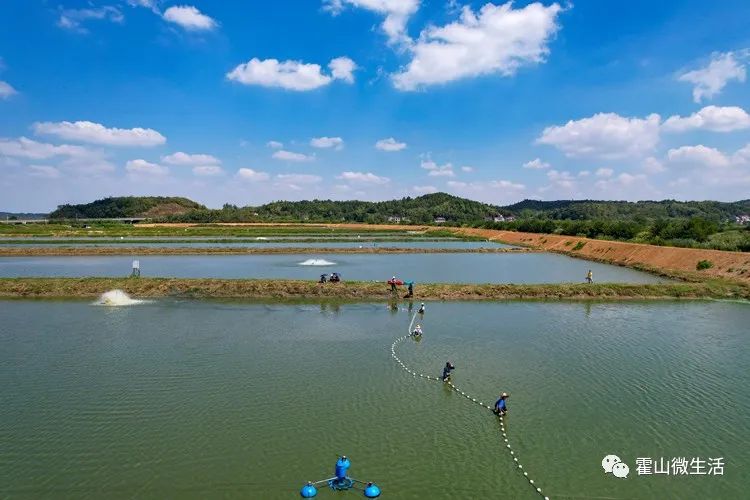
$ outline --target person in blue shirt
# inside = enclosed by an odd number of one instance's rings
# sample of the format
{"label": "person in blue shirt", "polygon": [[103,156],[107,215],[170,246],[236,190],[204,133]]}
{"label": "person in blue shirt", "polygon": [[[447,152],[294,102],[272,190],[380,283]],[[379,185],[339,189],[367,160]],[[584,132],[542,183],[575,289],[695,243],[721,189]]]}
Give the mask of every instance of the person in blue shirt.
{"label": "person in blue shirt", "polygon": [[506,414],[508,410],[506,403],[507,398],[509,397],[507,393],[503,392],[500,397],[496,402],[494,407],[494,411],[497,415],[502,416]]}
{"label": "person in blue shirt", "polygon": [[450,375],[451,371],[455,369],[455,366],[453,365],[448,361],[445,366],[443,370],[442,378],[443,382],[446,382],[450,377]]}

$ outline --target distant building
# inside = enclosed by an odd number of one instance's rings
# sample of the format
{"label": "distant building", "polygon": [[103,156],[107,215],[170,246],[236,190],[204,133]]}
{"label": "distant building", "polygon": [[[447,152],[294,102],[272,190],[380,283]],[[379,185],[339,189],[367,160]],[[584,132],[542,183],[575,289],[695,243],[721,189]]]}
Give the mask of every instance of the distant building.
{"label": "distant building", "polygon": [[741,224],[750,224],[750,215],[744,214],[746,215],[739,215],[735,217],[735,219],[736,223]]}
{"label": "distant building", "polygon": [[388,218],[388,222],[399,223],[406,223],[410,222],[410,218],[406,217],[398,216],[391,216],[389,217]]}
{"label": "distant building", "polygon": [[504,222],[512,222],[516,220],[516,217],[514,216],[508,216],[504,218]]}
{"label": "distant building", "polygon": [[446,218],[442,217],[437,217],[434,219],[434,223],[439,224],[445,223],[447,222]]}

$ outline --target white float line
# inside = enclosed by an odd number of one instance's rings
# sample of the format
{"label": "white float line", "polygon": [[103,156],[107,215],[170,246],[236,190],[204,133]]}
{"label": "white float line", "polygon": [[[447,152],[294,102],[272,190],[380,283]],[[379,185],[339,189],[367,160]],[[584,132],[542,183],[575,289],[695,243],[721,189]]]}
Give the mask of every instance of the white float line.
{"label": "white float line", "polygon": [[[523,470],[523,466],[515,455],[508,440],[502,417],[500,419],[501,431],[506,448],[511,456],[519,471],[523,471],[523,476],[527,479],[529,483],[544,500],[549,500],[549,497],[544,496],[541,488],[537,487],[533,479],[530,478],[527,472]],[[409,335],[399,338],[393,342],[391,349],[393,358],[398,362],[403,369],[416,378],[418,374],[420,378],[424,378],[431,380],[440,381],[440,377],[434,377],[413,371],[409,368],[399,359],[395,353],[395,349],[398,344],[411,336]],[[450,388],[474,403],[492,411],[492,407],[474,398],[462,391],[449,380],[445,382]],[[415,313],[409,325],[409,333],[411,333],[413,324],[416,317]]]}

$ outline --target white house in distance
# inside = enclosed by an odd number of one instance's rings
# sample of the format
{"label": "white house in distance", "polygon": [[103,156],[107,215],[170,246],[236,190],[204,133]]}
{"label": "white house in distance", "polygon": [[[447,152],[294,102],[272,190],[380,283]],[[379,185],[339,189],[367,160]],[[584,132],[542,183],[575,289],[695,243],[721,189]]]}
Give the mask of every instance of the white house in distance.
{"label": "white house in distance", "polygon": [[396,216],[389,216],[388,218],[388,222],[399,223],[406,223],[410,222],[410,218],[406,217]]}
{"label": "white house in distance", "polygon": [[436,224],[440,224],[445,223],[447,222],[446,218],[442,217],[437,217],[434,219],[434,223]]}
{"label": "white house in distance", "polygon": [[750,215],[744,214],[746,215],[739,215],[735,217],[735,219],[736,223],[741,224],[750,224]]}

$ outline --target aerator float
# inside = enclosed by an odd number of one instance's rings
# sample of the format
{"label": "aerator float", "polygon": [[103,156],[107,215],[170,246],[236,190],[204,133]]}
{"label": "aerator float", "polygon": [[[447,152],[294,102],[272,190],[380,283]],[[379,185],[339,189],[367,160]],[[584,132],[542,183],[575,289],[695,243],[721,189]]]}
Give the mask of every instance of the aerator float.
{"label": "aerator float", "polygon": [[380,496],[381,492],[379,487],[371,482],[363,482],[348,476],[348,470],[352,464],[346,456],[340,456],[335,465],[335,476],[331,478],[308,483],[300,489],[300,494],[302,498],[312,498],[316,496],[318,492],[317,485],[327,484],[331,490],[339,491],[344,491],[360,487],[367,498],[376,498]]}

